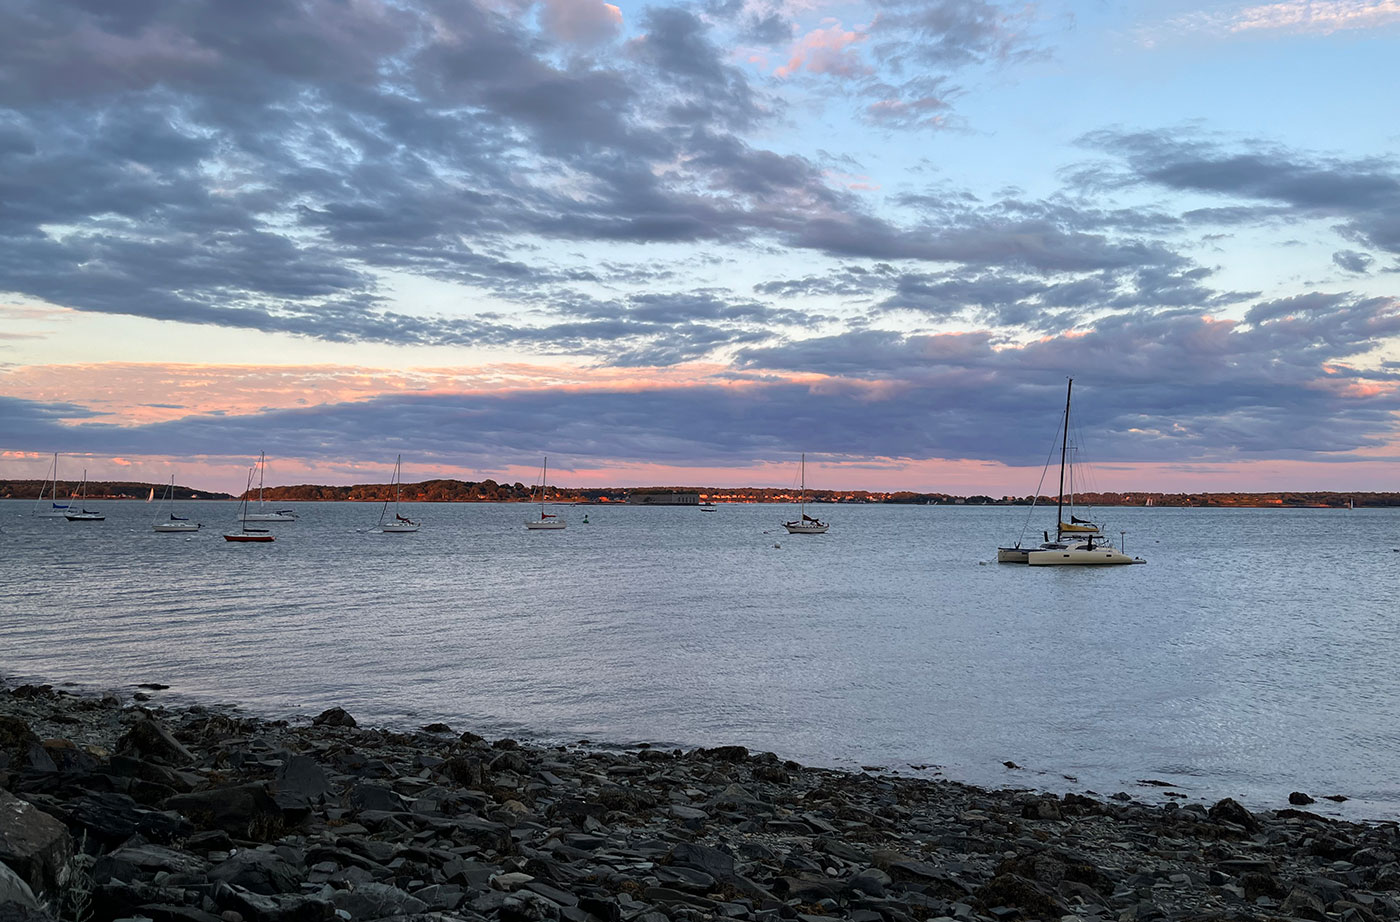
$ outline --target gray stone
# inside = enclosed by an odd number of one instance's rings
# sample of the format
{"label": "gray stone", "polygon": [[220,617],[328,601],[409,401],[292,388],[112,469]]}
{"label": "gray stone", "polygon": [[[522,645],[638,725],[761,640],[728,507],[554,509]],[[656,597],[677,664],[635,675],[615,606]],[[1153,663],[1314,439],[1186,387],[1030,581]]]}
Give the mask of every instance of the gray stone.
{"label": "gray stone", "polygon": [[191,764],[194,760],[192,753],[174,737],[168,728],[155,719],[144,718],[137,721],[117,742],[115,753],[143,759],[170,766],[182,766]]}
{"label": "gray stone", "polygon": [[297,891],[305,877],[303,871],[274,852],[258,850],[245,850],[236,853],[212,868],[208,873],[209,879],[241,887],[252,892],[268,895]]}
{"label": "gray stone", "polygon": [[66,881],[67,863],[73,852],[72,840],[64,824],[4,790],[0,788],[0,863],[4,863],[26,883],[36,895],[44,896]]}

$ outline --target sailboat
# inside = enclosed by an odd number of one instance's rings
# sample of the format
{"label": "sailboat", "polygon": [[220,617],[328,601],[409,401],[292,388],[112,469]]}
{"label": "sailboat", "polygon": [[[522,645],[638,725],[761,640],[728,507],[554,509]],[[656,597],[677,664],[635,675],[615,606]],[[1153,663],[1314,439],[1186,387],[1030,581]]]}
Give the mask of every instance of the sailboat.
{"label": "sailboat", "polygon": [[246,502],[240,517],[240,521],[267,522],[289,522],[297,520],[297,516],[292,509],[284,509],[272,511],[266,511],[263,497],[264,487],[265,461],[265,453],[260,452],[257,468],[259,481],[258,504],[256,512],[249,512],[246,507]]}
{"label": "sailboat", "polygon": [[[1060,479],[1057,500],[1057,530],[1055,542],[1048,540],[1039,547],[1026,552],[1024,562],[1031,566],[1082,565],[1115,565],[1145,563],[1142,558],[1131,557],[1102,538],[1099,526],[1089,521],[1080,519],[1073,514],[1073,475],[1071,471],[1069,521],[1065,522],[1065,484],[1070,410],[1073,378],[1068,381],[1060,457]],[[998,548],[998,560],[1002,561],[1002,549]]]}
{"label": "sailboat", "polygon": [[550,514],[545,512],[547,484],[547,456],[545,456],[542,468],[540,495],[540,514],[538,519],[530,519],[526,521],[526,528],[532,530],[563,530],[566,526],[566,522],[555,514]]}
{"label": "sailboat", "polygon": [[418,531],[421,525],[400,514],[399,509],[401,494],[401,454],[396,459],[392,483],[395,489],[393,501],[393,518],[388,518],[390,500],[386,499],[376,528],[382,533],[391,534],[411,533]]}
{"label": "sailboat", "polygon": [[245,489],[240,502],[240,509],[237,520],[239,531],[224,534],[225,540],[231,542],[272,542],[276,538],[266,529],[256,529],[247,527],[247,506],[251,492],[251,483],[254,469],[250,468]]}
{"label": "sailboat", "polygon": [[[45,481],[37,498],[31,515],[35,517],[54,518],[64,518],[69,505],[57,503],[57,467],[58,453],[54,452],[53,457],[50,476]],[[45,504],[44,499],[46,491],[49,497],[49,502]]]}
{"label": "sailboat", "polygon": [[[174,475],[172,475],[169,485],[162,498],[157,510],[157,514],[152,526],[153,530],[158,533],[184,533],[197,532],[202,527],[200,523],[191,522],[186,518],[175,515],[173,509],[173,499]],[[163,517],[162,513],[168,513],[168,518]]]}
{"label": "sailboat", "polygon": [[800,482],[799,517],[795,520],[782,523],[789,534],[825,534],[829,528],[829,523],[824,523],[816,518],[805,513],[805,453],[801,455]]}
{"label": "sailboat", "polygon": [[105,514],[88,511],[82,506],[86,496],[86,471],[85,469],[79,491],[73,496],[78,500],[76,512],[71,503],[65,510],[64,517],[69,521],[105,521]]}

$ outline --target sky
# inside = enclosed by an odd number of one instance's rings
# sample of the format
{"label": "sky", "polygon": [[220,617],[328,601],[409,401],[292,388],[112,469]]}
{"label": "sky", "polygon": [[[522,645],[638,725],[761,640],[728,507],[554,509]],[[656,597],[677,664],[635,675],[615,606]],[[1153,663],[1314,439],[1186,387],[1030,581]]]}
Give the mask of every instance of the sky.
{"label": "sky", "polygon": [[582,0],[0,0],[0,478],[41,478],[60,451],[60,477],[165,481],[236,493],[258,452],[267,452],[269,483],[386,482],[400,453],[406,481],[436,477],[530,482],[548,454],[551,482],[566,486],[789,485],[805,452],[809,487],[1024,495],[1035,491],[1073,377],[1075,443],[1099,490],[1159,491],[1400,490],[1400,157],[1399,0],[1017,0],[713,0],[655,4]]}

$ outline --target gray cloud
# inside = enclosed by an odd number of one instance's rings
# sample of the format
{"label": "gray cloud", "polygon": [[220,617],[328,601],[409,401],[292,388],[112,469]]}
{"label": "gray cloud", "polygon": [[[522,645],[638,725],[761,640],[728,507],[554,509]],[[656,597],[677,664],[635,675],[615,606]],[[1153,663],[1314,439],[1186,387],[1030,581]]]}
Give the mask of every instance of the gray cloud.
{"label": "gray cloud", "polygon": [[[1091,458],[1098,461],[1230,461],[1259,458],[1354,461],[1353,450],[1384,448],[1400,405],[1400,373],[1349,365],[1400,332],[1400,305],[1394,299],[1314,294],[1255,303],[1244,322],[1212,321],[1191,310],[1131,311],[1100,318],[1091,330],[1012,346],[993,334],[910,335],[868,330],[741,350],[738,373],[730,384],[617,390],[568,388],[485,394],[420,395],[397,393],[367,401],[239,416],[204,416],[139,426],[93,421],[66,428],[54,422],[76,408],[0,399],[0,420],[16,442],[62,450],[160,454],[172,443],[191,454],[223,456],[229,445],[257,443],[282,456],[329,460],[359,459],[364,445],[487,468],[538,452],[546,432],[551,453],[595,466],[617,461],[740,467],[813,449],[850,458],[978,458],[1032,466],[1043,459],[1068,375],[1075,375],[1079,424],[1090,434]],[[826,374],[818,385],[792,383],[782,372]],[[596,335],[592,324],[582,324],[579,336]],[[415,433],[396,445],[392,433]],[[1356,387],[1374,380],[1388,387]]]}
{"label": "gray cloud", "polygon": [[1400,253],[1400,164],[1384,158],[1348,159],[1320,156],[1257,143],[1245,143],[1233,150],[1213,141],[1195,139],[1178,131],[1161,130],[1145,132],[1100,131],[1086,136],[1082,142],[1121,157],[1130,169],[1126,175],[1101,174],[1096,178],[1101,182],[1139,182],[1181,191],[1215,194],[1261,203],[1257,211],[1246,205],[1195,212],[1194,216],[1229,223],[1288,215],[1339,219],[1343,233],[1355,242],[1392,253]]}

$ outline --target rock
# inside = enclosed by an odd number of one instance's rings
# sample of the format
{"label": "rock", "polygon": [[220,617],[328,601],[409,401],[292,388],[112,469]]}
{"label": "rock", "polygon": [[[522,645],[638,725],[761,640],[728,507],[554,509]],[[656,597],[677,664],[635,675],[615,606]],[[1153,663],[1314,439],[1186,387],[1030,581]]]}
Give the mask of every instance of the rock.
{"label": "rock", "polygon": [[1219,801],[1210,808],[1208,812],[1209,817],[1219,822],[1227,822],[1250,831],[1258,830],[1258,822],[1250,812],[1232,798],[1226,798]]}
{"label": "rock", "polygon": [[346,911],[352,920],[365,920],[380,919],[391,916],[409,915],[426,911],[427,905],[423,901],[392,885],[371,882],[361,884],[350,890],[337,890],[331,896],[331,901],[337,909]]}
{"label": "rock", "polygon": [[157,873],[202,875],[208,867],[207,862],[181,851],[152,844],[142,844],[117,849],[99,858],[92,872],[93,879],[98,883],[106,883],[114,879],[130,882],[140,879],[153,878]]}
{"label": "rock", "polygon": [[1326,906],[1318,896],[1300,887],[1294,887],[1285,899],[1280,909],[1282,915],[1297,918],[1313,920],[1317,922],[1324,922],[1327,918]]}
{"label": "rock", "polygon": [[1290,804],[1297,806],[1302,806],[1315,803],[1315,799],[1303,792],[1295,791],[1289,794],[1288,800]]}
{"label": "rock", "polygon": [[29,910],[39,910],[40,906],[27,882],[5,864],[0,863],[0,907],[11,906],[17,906]]}
{"label": "rock", "polygon": [[265,840],[281,834],[283,830],[282,812],[261,782],[216,788],[172,796],[165,801],[164,806],[181,814],[200,830],[221,829],[235,837]]}
{"label": "rock", "polygon": [[22,719],[8,715],[0,715],[0,770],[49,772],[56,771],[56,767],[42,745],[39,738]]}
{"label": "rock", "polygon": [[192,763],[195,759],[188,749],[176,739],[163,724],[153,718],[143,718],[135,723],[116,743],[116,754],[131,756],[170,766],[184,766]]}
{"label": "rock", "polygon": [[258,850],[246,850],[238,852],[212,868],[208,873],[208,879],[240,887],[252,892],[267,895],[296,892],[305,878],[305,873],[274,852]]}
{"label": "rock", "polygon": [[275,803],[283,809],[302,809],[323,803],[332,792],[332,788],[324,770],[315,760],[303,755],[292,755],[277,769],[269,790]]}
{"label": "rock", "polygon": [[312,720],[312,726],[321,726],[351,728],[358,727],[357,723],[351,715],[340,707],[333,707],[324,711]]}
{"label": "rock", "polygon": [[0,862],[8,866],[39,897],[53,892],[67,880],[67,863],[73,852],[72,840],[64,824],[4,790],[0,790]]}

